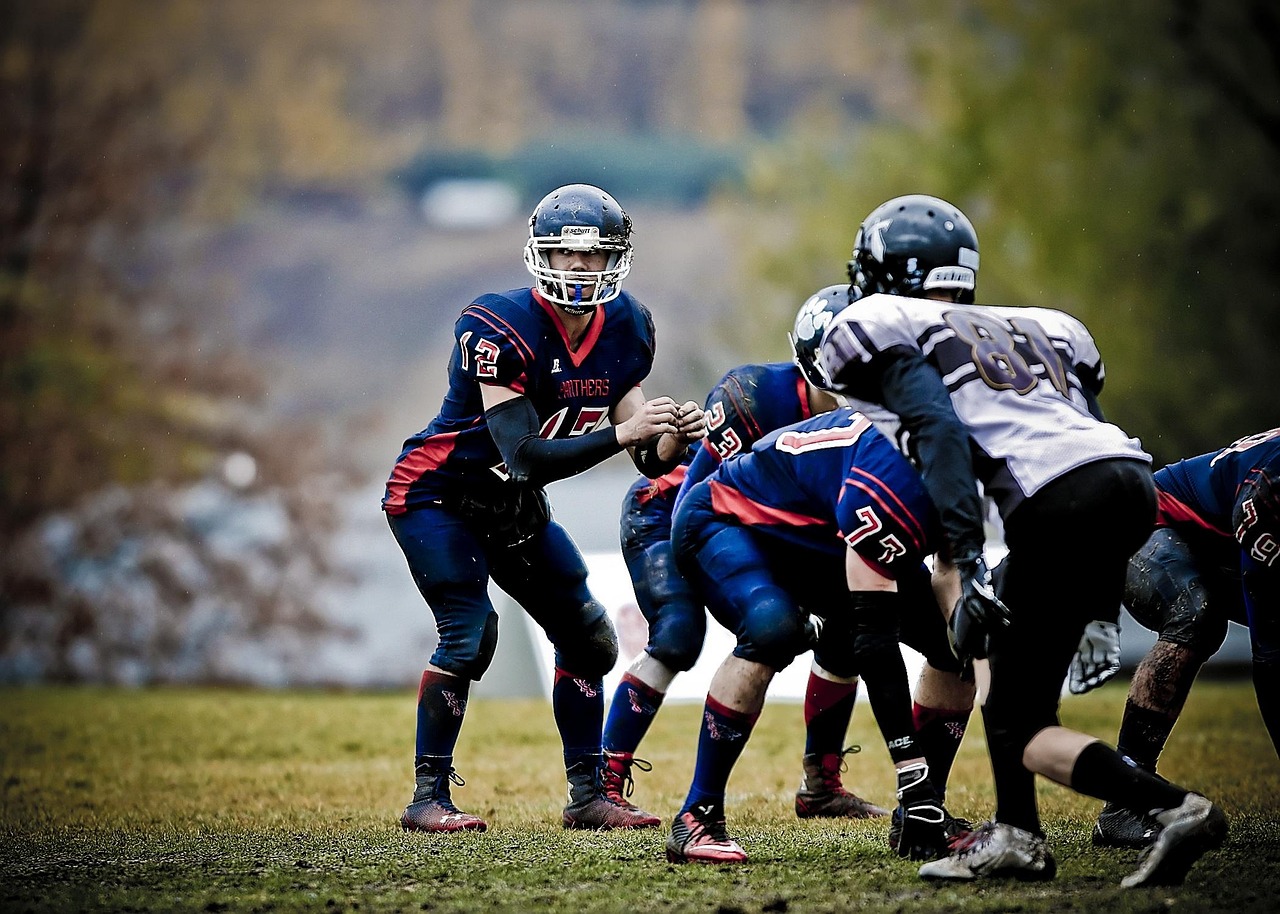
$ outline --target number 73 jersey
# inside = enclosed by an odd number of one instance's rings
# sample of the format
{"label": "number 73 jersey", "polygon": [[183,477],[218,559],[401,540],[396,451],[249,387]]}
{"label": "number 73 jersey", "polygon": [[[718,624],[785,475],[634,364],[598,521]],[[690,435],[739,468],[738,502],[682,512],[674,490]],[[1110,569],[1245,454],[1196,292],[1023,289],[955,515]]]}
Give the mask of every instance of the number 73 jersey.
{"label": "number 73 jersey", "polygon": [[[1105,458],[1151,459],[1138,442],[1115,425],[1099,420],[1089,410],[1089,400],[1101,390],[1105,370],[1096,344],[1083,323],[1068,314],[1051,309],[959,304],[875,293],[842,310],[825,333],[820,352],[824,369],[841,383],[841,392],[880,404],[880,373],[895,356],[917,352],[940,374],[956,414],[969,430],[976,474],[1005,516],[1024,498],[1076,467]],[[897,436],[899,446],[909,450],[910,443]]]}

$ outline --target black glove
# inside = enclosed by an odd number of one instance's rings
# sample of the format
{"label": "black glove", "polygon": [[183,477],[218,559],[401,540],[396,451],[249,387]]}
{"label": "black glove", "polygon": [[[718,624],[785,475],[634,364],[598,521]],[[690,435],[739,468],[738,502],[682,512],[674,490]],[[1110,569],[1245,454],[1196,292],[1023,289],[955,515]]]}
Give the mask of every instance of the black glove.
{"label": "black glove", "polygon": [[931,860],[947,855],[949,848],[944,827],[946,812],[928,776],[928,764],[918,763],[897,770],[899,807],[898,814],[901,818],[901,830],[896,849],[898,855],[915,860]]}
{"label": "black glove", "polygon": [[987,658],[989,638],[992,632],[1010,625],[1010,611],[995,595],[990,571],[982,557],[978,555],[955,561],[960,581],[960,596],[950,619],[949,634],[952,651],[968,670],[974,659]]}

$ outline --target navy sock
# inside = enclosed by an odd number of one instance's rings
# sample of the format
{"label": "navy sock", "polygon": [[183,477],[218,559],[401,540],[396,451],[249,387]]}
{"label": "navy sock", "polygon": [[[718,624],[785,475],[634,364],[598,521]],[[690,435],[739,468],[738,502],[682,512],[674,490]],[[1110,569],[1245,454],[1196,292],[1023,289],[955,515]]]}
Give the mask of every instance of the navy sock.
{"label": "navy sock", "polygon": [[603,736],[603,746],[606,751],[626,753],[634,753],[648,730],[666,695],[626,673],[618,684],[610,706]]}
{"label": "navy sock", "polygon": [[699,740],[693,780],[687,798],[680,812],[688,811],[695,803],[708,803],[723,804],[728,779],[749,738],[760,713],[749,714],[730,709],[708,696],[705,706]]}
{"label": "navy sock", "polygon": [[950,771],[966,730],[972,709],[955,710],[937,709],[914,703],[913,716],[917,733],[916,739],[929,767],[929,775],[940,800],[945,801],[946,787]]}
{"label": "navy sock", "polygon": [[600,756],[604,713],[603,680],[599,677],[593,678],[581,677],[556,667],[552,695],[553,713],[561,739],[565,762],[587,756]]}
{"label": "navy sock", "polygon": [[418,695],[417,712],[416,755],[451,759],[462,725],[469,693],[470,680],[444,673],[429,670],[423,672]]}
{"label": "navy sock", "polygon": [[1155,771],[1159,757],[1168,740],[1175,723],[1168,713],[1152,710],[1138,705],[1127,700],[1118,739],[1118,751],[1131,759],[1139,766],[1148,771]]}

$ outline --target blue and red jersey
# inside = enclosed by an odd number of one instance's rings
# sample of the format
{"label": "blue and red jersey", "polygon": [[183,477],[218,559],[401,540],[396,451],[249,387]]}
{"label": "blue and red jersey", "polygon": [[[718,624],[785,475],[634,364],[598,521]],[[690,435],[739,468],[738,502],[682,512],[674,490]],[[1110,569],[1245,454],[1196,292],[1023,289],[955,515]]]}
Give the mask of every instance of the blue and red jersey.
{"label": "blue and red jersey", "polygon": [[400,514],[426,504],[439,502],[443,494],[463,486],[492,486],[507,480],[509,474],[485,422],[481,384],[510,388],[528,398],[539,417],[542,438],[565,438],[591,432],[607,424],[611,410],[650,373],[654,355],[654,328],[650,312],[626,291],[597,309],[586,334],[576,350],[570,348],[566,331],[554,307],[530,288],[482,296],[463,310],[454,327],[455,342],[448,369],[449,386],[439,413],[424,430],[406,440],[388,481],[382,505],[388,514]]}
{"label": "blue and red jersey", "polygon": [[647,489],[636,493],[636,504],[649,506],[647,510],[664,513],[668,526],[677,500],[677,493],[710,474],[721,461],[745,450],[770,431],[812,416],[805,382],[799,369],[791,363],[742,364],[730,370],[719,380],[706,399],[707,437],[690,450],[682,464],[663,476],[652,481]]}
{"label": "blue and red jersey", "polygon": [[713,510],[761,533],[836,557],[851,547],[890,578],[919,568],[922,559],[935,551],[939,536],[938,519],[919,475],[896,448],[863,414],[849,408],[841,408],[773,431],[754,444],[749,453],[724,462],[704,482],[711,488]]}
{"label": "blue and red jersey", "polygon": [[1218,561],[1239,573],[1242,580],[1245,605],[1252,623],[1255,610],[1265,607],[1274,617],[1280,609],[1280,577],[1276,570],[1280,544],[1280,516],[1272,483],[1280,476],[1280,428],[1243,438],[1223,449],[1173,463],[1155,472],[1159,509],[1158,525],[1175,529],[1190,541],[1210,550],[1216,555],[1230,555],[1233,561]]}

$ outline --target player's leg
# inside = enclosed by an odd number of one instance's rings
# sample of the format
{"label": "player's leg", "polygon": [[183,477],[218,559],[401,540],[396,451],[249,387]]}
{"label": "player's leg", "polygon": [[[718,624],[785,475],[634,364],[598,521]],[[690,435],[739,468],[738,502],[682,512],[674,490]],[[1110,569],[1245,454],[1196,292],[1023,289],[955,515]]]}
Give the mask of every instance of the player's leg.
{"label": "player's leg", "polygon": [[[926,575],[913,575],[899,582],[903,595],[902,642],[923,656],[925,661],[913,693],[913,717],[916,727],[917,741],[929,765],[930,777],[941,800],[945,802],[950,772],[971,717],[976,691],[974,682],[961,679],[961,667],[950,648],[943,606],[952,607],[958,597],[958,577],[954,581],[954,588],[948,586],[950,571],[943,569],[936,584]],[[953,817],[949,821],[949,831],[955,834],[968,828]]]}
{"label": "player's leg", "polygon": [[775,584],[767,556],[750,532],[714,514],[707,486],[697,486],[687,495],[673,523],[673,542],[681,571],[720,623],[734,632],[738,644],[714,675],[704,707],[693,777],[685,802],[675,817],[667,845],[667,858],[673,862],[738,863],[746,860],[746,852],[728,835],[724,803],[728,779],[746,744],[762,708],[767,687],[776,670],[784,668],[805,647],[805,615],[787,593]]}
{"label": "player's leg", "polygon": [[583,558],[565,529],[552,522],[531,539],[493,559],[493,581],[518,602],[543,629],[555,650],[555,676],[552,689],[552,711],[561,739],[570,799],[562,814],[565,828],[600,829],[655,827],[661,820],[636,808],[615,803],[604,792],[602,742],[604,707],[603,677],[617,662],[618,639],[604,607],[592,597],[586,583],[587,569]]}
{"label": "player's leg", "polygon": [[[1199,560],[1186,540],[1172,529],[1158,528],[1129,563],[1125,585],[1125,604],[1136,621],[1159,634],[1159,638],[1137,666],[1130,687],[1118,736],[1118,750],[1143,769],[1153,773],[1202,664],[1219,649],[1226,636],[1229,607],[1240,602],[1229,598],[1239,590],[1225,586],[1218,568]],[[1100,813],[1092,834],[1095,845],[1145,848],[1156,841],[1161,826],[1155,818],[1109,802]]]}
{"label": "player's leg", "polygon": [[[1011,555],[1002,593],[1014,616],[1011,626],[992,642],[991,693],[984,710],[997,784],[997,823],[1015,828],[1034,839],[1023,847],[1030,857],[1040,836],[1032,783],[1028,798],[1016,792],[1008,804],[999,778],[1008,776],[1007,765],[997,768],[995,752],[1022,744],[1022,762],[1028,775],[1036,772],[1085,794],[1153,813],[1166,828],[1135,872],[1121,882],[1126,887],[1179,883],[1193,862],[1207,849],[1221,843],[1226,831],[1225,817],[1212,803],[1180,786],[1169,784],[1134,766],[1109,745],[1057,725],[1057,705],[1063,680],[1083,627],[1105,607],[1119,605],[1128,558],[1145,539],[1156,510],[1149,469],[1132,461],[1103,461],[1079,469],[1050,485],[1012,515],[1005,529]],[[1037,566],[1049,555],[1067,573],[1048,578]],[[1025,872],[1033,872],[1033,861],[1017,865]],[[993,841],[986,858],[996,857],[997,842]],[[983,855],[977,851],[971,855],[980,864]]]}
{"label": "player's leg", "polygon": [[441,509],[427,508],[388,518],[418,587],[435,617],[439,642],[420,683],[418,695],[414,793],[400,820],[406,830],[441,832],[486,829],[485,820],[457,809],[451,798],[450,784],[463,784],[453,767],[454,750],[463,722],[471,681],[481,678],[493,655],[497,637],[497,617],[487,595],[487,564],[481,544],[464,522]]}
{"label": "player's leg", "polygon": [[630,805],[628,798],[633,785],[632,769],[649,770],[648,763],[635,755],[677,674],[692,668],[700,653],[706,631],[706,613],[676,567],[670,543],[670,499],[651,495],[643,477],[632,485],[624,502],[621,524],[622,549],[640,611],[647,622],[649,638],[645,650],[635,658],[622,676],[612,698],[605,723],[603,741],[605,759],[604,790],[617,804]]}

